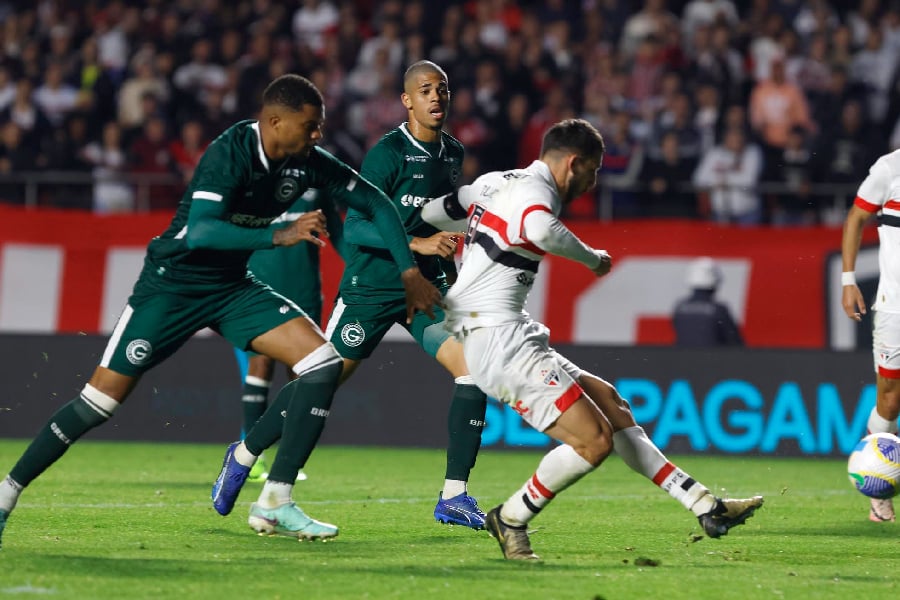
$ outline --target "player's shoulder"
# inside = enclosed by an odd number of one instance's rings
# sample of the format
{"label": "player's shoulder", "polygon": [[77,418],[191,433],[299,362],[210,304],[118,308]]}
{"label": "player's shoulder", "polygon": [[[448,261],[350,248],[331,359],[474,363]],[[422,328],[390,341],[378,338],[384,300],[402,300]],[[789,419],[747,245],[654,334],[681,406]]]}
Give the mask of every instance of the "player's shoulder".
{"label": "player's shoulder", "polygon": [[883,155],[878,158],[872,166],[872,170],[880,169],[884,169],[890,172],[891,175],[900,175],[900,148],[889,153]]}
{"label": "player's shoulder", "polygon": [[409,142],[406,136],[399,126],[390,130],[383,135],[370,150],[370,152],[375,151],[397,153],[402,152],[404,148],[408,146]]}
{"label": "player's shoulder", "polygon": [[450,154],[463,154],[465,150],[464,146],[461,141],[445,131],[441,130],[442,141]]}

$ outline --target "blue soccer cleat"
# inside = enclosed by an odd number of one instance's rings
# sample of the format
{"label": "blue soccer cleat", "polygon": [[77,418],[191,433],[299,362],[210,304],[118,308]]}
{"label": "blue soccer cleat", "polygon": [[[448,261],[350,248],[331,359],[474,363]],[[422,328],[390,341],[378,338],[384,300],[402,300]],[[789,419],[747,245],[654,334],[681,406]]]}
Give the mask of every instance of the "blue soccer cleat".
{"label": "blue soccer cleat", "polygon": [[478,507],[476,499],[465,493],[460,494],[448,499],[443,499],[441,493],[434,510],[434,517],[440,523],[461,525],[477,530],[485,529],[485,513]]}
{"label": "blue soccer cleat", "polygon": [[9,513],[0,509],[0,548],[2,548],[2,534],[6,524],[9,514]]}
{"label": "blue soccer cleat", "polygon": [[252,503],[248,520],[249,526],[261,535],[279,535],[296,538],[301,541],[332,538],[338,535],[339,530],[337,526],[310,518],[292,501],[273,509],[263,508],[256,503]]}
{"label": "blue soccer cleat", "polygon": [[215,510],[221,515],[228,515],[232,510],[239,494],[250,472],[251,468],[242,465],[235,460],[234,453],[236,448],[240,442],[235,442],[229,445],[225,454],[221,471],[212,488],[211,496]]}

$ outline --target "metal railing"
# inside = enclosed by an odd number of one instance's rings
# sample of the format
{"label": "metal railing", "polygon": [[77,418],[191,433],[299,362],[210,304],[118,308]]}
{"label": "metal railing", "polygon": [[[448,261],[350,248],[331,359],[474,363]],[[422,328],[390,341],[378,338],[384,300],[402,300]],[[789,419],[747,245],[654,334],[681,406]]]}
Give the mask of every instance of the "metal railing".
{"label": "metal railing", "polygon": [[[114,181],[127,183],[133,188],[135,196],[135,212],[144,212],[161,203],[171,206],[176,205],[184,188],[184,182],[180,176],[173,174],[159,174],[127,172],[116,175],[116,179],[102,178],[88,172],[70,171],[24,171],[10,174],[0,174],[0,186],[9,185],[23,186],[15,203],[31,207],[54,204],[53,200],[44,200],[62,186],[84,186],[88,198],[95,183]],[[808,189],[809,196],[816,198],[822,222],[834,224],[842,221],[847,210],[848,200],[855,194],[858,184],[811,183]],[[646,189],[646,182],[636,181],[630,178],[621,178],[614,175],[605,176],[601,174],[597,194],[597,219],[611,221],[614,216],[613,193],[619,191],[641,192]],[[793,194],[795,189],[786,184],[777,182],[762,182],[755,187],[759,194]],[[159,187],[170,188],[171,197],[161,198],[151,198],[152,189]],[[677,191],[697,193],[701,192],[689,182],[683,182],[676,186]],[[0,191],[0,202],[11,202],[4,197]]]}

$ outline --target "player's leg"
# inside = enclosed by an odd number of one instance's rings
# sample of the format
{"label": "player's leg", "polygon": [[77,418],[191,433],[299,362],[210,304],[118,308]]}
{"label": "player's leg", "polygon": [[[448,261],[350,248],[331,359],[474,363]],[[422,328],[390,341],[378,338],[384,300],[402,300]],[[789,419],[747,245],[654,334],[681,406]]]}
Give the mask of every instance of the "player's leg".
{"label": "player's leg", "polygon": [[562,444],[545,455],[535,472],[508,500],[487,513],[486,528],[497,539],[507,559],[535,559],[526,530],[527,524],[558,494],[598,466],[612,450],[612,428],[605,416],[585,395],[578,383],[562,368],[557,354],[547,347],[547,329],[538,323],[517,323],[496,327],[477,329],[465,335],[464,354],[474,379],[487,393],[510,405],[533,427],[559,440]]}
{"label": "player's leg", "polygon": [[[251,352],[235,349],[235,353],[238,357],[239,365],[243,364],[241,402],[243,419],[241,433],[242,440],[248,432],[264,414],[268,404],[268,395],[274,373],[275,361],[268,357]],[[262,454],[254,464],[248,477],[249,481],[265,481],[268,475],[268,467]]]}
{"label": "player's leg", "polygon": [[[440,321],[425,329],[425,341],[432,335],[446,336],[434,355],[436,359],[454,378],[455,383],[447,420],[448,439],[444,485],[434,510],[435,519],[444,523],[454,523],[477,529],[483,529],[485,514],[478,506],[476,499],[468,494],[467,485],[471,471],[474,467],[481,444],[481,438],[485,423],[487,396],[474,382],[466,366],[461,344],[447,335]],[[431,333],[432,328],[439,328],[439,332]]]}
{"label": "player's leg", "polygon": [[[730,528],[744,523],[764,502],[761,496],[743,499],[721,499],[715,496],[701,483],[682,470],[665,456],[635,421],[628,402],[620,396],[616,388],[601,378],[580,369],[577,379],[587,394],[609,420],[615,432],[613,436],[615,450],[630,468],[650,480],[695,514],[707,535],[716,538],[727,533]],[[570,373],[577,368],[566,361],[565,367]]]}
{"label": "player's leg", "polygon": [[194,311],[192,315],[181,314],[177,305],[178,301],[164,294],[154,294],[151,299],[134,294],[129,301],[118,321],[103,353],[100,363],[77,397],[58,409],[41,429],[7,476],[0,484],[0,534],[23,489],[53,464],[79,439],[90,430],[106,422],[125,400],[143,373],[170,356],[200,326],[203,316],[200,311]]}
{"label": "player's leg", "polygon": [[[867,433],[891,433],[896,435],[898,430],[898,414],[900,414],[900,315],[874,311],[873,316],[873,351],[876,370],[876,405],[870,413],[867,425]],[[879,499],[871,498],[870,503],[869,519],[874,522],[896,521],[892,499]]]}

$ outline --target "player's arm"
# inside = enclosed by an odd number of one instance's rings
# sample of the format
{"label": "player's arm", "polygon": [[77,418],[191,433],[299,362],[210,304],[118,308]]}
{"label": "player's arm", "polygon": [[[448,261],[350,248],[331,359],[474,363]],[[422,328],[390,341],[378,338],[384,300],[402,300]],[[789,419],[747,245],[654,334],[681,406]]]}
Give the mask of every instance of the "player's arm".
{"label": "player's arm", "polygon": [[858,189],[857,195],[845,219],[842,236],[842,307],[849,318],[861,322],[861,316],[867,312],[864,299],[855,279],[855,266],[861,243],[863,229],[867,220],[878,211],[887,199],[888,192],[891,188],[892,174],[884,162],[879,160],[870,169],[869,173]]}
{"label": "player's arm", "polygon": [[335,204],[328,197],[321,204],[330,241],[339,255],[346,260],[347,252],[347,242],[344,229],[344,222]]}
{"label": "player's arm", "polygon": [[[207,150],[198,165],[192,180],[191,203],[188,216],[188,223],[184,236],[189,249],[235,250],[254,250],[271,248],[276,245],[291,245],[305,239],[320,243],[313,233],[324,229],[324,220],[321,215],[312,214],[286,226],[282,225],[263,227],[246,227],[229,222],[230,204],[235,194],[240,193],[252,170],[251,164],[243,163],[241,157],[233,157],[225,143],[219,144],[214,142]],[[221,164],[231,164],[231,169],[221,170]]]}
{"label": "player's arm", "polygon": [[[430,236],[424,237],[415,236],[407,234],[410,249],[417,254],[428,256],[433,255],[448,259],[455,255],[458,239],[465,234],[458,232],[439,231]],[[358,212],[349,213],[345,225],[345,232],[348,243],[379,249],[386,249],[386,243],[372,222],[364,218]]]}
{"label": "player's arm", "polygon": [[605,275],[611,269],[611,258],[605,250],[594,249],[583,242],[562,223],[547,207],[540,205],[534,205],[532,210],[527,210],[522,221],[522,237],[546,252],[582,263],[599,276]]}
{"label": "player's arm", "polygon": [[424,221],[439,229],[446,231],[463,231],[466,227],[466,223],[469,205],[473,202],[474,191],[472,185],[465,185],[456,191],[441,197],[436,198],[422,208],[421,216]]}

